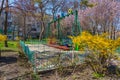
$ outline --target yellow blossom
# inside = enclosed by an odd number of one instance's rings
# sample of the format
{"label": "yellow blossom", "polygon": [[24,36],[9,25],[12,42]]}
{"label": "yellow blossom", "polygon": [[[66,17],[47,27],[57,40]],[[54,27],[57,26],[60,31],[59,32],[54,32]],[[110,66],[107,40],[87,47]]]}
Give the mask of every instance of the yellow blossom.
{"label": "yellow blossom", "polygon": [[7,36],[5,35],[0,34],[0,41],[4,41],[7,40]]}
{"label": "yellow blossom", "polygon": [[119,38],[115,40],[108,39],[108,34],[106,33],[104,33],[100,35],[91,35],[90,33],[86,32],[82,32],[82,34],[77,36],[69,36],[69,37],[72,41],[74,46],[77,45],[79,46],[79,50],[82,50],[87,48],[93,52],[97,50],[97,52],[99,52],[104,55],[107,55],[109,53],[113,53],[116,49],[116,48],[120,46],[120,38]]}

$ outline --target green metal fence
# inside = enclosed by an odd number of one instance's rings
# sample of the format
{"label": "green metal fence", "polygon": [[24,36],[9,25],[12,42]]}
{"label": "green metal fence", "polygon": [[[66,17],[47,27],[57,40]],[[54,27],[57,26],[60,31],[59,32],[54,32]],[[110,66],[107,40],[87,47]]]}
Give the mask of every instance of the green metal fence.
{"label": "green metal fence", "polygon": [[24,45],[26,44],[22,41],[20,41],[20,46],[21,46],[24,53],[27,57],[29,61],[32,65],[34,67],[32,67],[34,72],[36,73],[36,69],[34,56],[35,55],[33,51],[31,51],[27,45]]}
{"label": "green metal fence", "polygon": [[30,62],[34,63],[34,52],[30,50],[28,46],[26,45],[25,44],[23,41],[20,41],[20,45],[22,48],[25,54],[28,58]]}

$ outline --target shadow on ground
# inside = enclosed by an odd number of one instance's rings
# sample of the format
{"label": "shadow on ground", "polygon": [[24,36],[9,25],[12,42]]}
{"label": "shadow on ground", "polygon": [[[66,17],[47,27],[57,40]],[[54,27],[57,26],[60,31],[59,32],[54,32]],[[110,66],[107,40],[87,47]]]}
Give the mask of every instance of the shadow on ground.
{"label": "shadow on ground", "polygon": [[10,56],[4,57],[5,56],[1,57],[0,58],[0,66],[6,65],[7,64],[16,63],[17,62],[17,58],[15,57]]}

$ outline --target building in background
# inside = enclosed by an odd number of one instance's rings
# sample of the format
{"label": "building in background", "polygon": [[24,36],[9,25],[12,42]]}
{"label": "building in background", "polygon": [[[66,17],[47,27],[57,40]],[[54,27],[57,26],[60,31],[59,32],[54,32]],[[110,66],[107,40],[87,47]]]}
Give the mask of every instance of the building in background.
{"label": "building in background", "polygon": [[[39,38],[40,33],[41,29],[40,24],[41,26],[41,21],[39,19],[40,13],[36,12],[35,11],[35,15],[38,15],[38,17],[28,16],[26,16],[25,21],[25,25],[24,22],[24,16],[23,18],[22,14],[19,14],[11,13],[9,11],[8,16],[8,28],[7,32],[8,30],[7,35],[9,40],[15,40],[16,38],[16,37],[20,36],[18,37],[23,37],[24,35],[24,27],[26,27],[26,32],[25,30],[27,39],[28,37],[35,38]],[[3,34],[4,34],[4,26],[5,14],[3,10],[1,17],[0,18],[0,33]],[[50,18],[49,18],[45,20],[45,26],[47,27],[48,24],[46,23],[48,23]],[[46,14],[47,17],[49,17],[51,16]]]}

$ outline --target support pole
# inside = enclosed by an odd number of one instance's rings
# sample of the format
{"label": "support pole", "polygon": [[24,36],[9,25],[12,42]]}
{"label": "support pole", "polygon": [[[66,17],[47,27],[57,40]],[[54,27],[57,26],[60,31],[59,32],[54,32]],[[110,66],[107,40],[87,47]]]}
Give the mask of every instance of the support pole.
{"label": "support pole", "polygon": [[78,12],[79,11],[75,10],[75,14],[74,25],[75,29],[74,27],[74,35],[76,36],[78,33],[78,27],[77,29],[78,26],[78,22],[77,24],[78,20],[77,22],[78,16]]}
{"label": "support pole", "polygon": [[58,31],[58,39],[61,39],[60,30],[60,19],[58,17],[58,27],[57,25]]}
{"label": "support pole", "polygon": [[73,15],[75,15],[74,22],[74,31],[73,31],[75,36],[80,34],[82,30],[81,31],[80,22],[78,20],[78,12],[79,11],[75,10],[75,14]]}

